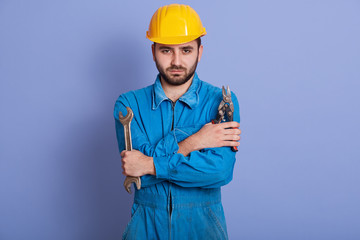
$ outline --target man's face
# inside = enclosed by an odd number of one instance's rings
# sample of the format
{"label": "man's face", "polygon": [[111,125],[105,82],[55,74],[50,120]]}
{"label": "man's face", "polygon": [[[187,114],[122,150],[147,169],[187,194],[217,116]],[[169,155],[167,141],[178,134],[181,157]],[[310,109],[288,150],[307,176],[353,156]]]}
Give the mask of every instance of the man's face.
{"label": "man's face", "polygon": [[156,64],[156,66],[162,78],[166,82],[171,85],[181,85],[185,83],[190,80],[193,76],[196,69],[197,65],[201,58],[203,46],[198,47],[198,44],[196,40],[183,44],[173,45],[169,45],[157,43],[152,45],[153,58]]}

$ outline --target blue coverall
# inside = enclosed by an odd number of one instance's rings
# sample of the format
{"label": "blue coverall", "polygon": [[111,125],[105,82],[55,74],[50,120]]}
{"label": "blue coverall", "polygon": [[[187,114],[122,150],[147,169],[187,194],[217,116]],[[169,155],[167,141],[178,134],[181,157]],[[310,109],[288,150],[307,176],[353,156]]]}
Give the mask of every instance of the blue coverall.
{"label": "blue coverall", "polygon": [[[195,72],[192,83],[187,92],[174,103],[165,95],[158,75],[154,84],[147,87],[120,95],[115,104],[114,113],[118,143],[120,152],[125,149],[123,125],[119,122],[119,110],[125,117],[127,105],[131,108],[134,114],[131,124],[131,129],[133,148],[148,156],[152,156],[156,171],[156,176],[146,175],[141,177],[141,190],[135,190],[131,218],[123,234],[123,239],[134,239],[138,240],[153,239],[170,239],[179,240],[189,239],[194,240],[199,239],[228,239],[225,219],[221,199],[221,187],[232,180],[235,157],[235,152],[231,151],[230,147],[210,148],[192,152],[187,156],[177,153],[179,148],[178,143],[199,130],[204,125],[216,117],[218,105],[222,99],[222,90],[200,80]],[[232,92],[232,99],[234,106],[234,121],[240,122],[239,107],[236,96]]]}

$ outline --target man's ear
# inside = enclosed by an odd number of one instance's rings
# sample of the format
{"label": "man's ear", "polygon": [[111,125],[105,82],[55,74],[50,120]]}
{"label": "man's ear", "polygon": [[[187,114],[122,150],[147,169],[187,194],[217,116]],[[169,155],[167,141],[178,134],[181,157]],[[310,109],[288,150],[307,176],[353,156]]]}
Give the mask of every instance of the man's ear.
{"label": "man's ear", "polygon": [[152,50],[153,59],[155,62],[155,44],[152,44],[151,46]]}
{"label": "man's ear", "polygon": [[198,62],[200,62],[203,51],[203,45],[200,45],[198,51],[199,51],[198,58]]}

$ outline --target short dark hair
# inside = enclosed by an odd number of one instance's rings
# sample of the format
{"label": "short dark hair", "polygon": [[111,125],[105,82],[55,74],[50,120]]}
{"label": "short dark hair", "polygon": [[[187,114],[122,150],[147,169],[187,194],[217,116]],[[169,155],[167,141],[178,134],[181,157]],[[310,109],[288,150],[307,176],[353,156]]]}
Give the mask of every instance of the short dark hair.
{"label": "short dark hair", "polygon": [[[201,37],[197,37],[199,38],[195,39],[198,45],[198,48],[200,48],[201,44]],[[156,43],[156,42],[153,43],[155,47]]]}
{"label": "short dark hair", "polygon": [[198,37],[196,40],[198,44],[198,49],[201,45],[201,37]]}

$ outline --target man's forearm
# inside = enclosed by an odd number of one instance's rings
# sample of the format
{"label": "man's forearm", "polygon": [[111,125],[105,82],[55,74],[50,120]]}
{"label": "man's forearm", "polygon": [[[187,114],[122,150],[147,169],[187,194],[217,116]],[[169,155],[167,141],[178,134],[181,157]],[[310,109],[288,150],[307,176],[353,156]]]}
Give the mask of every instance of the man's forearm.
{"label": "man's forearm", "polygon": [[192,151],[200,150],[199,145],[198,147],[198,142],[196,139],[196,135],[192,135],[182,141],[178,143],[179,148],[178,153],[182,154],[185,156],[189,155]]}
{"label": "man's forearm", "polygon": [[239,128],[239,122],[225,122],[218,124],[213,124],[209,123],[204,125],[199,131],[182,141],[178,143],[179,148],[178,152],[186,156],[190,154],[191,152],[200,150],[206,148],[213,148],[227,146],[238,146],[239,144],[240,136],[239,136],[241,132]]}

